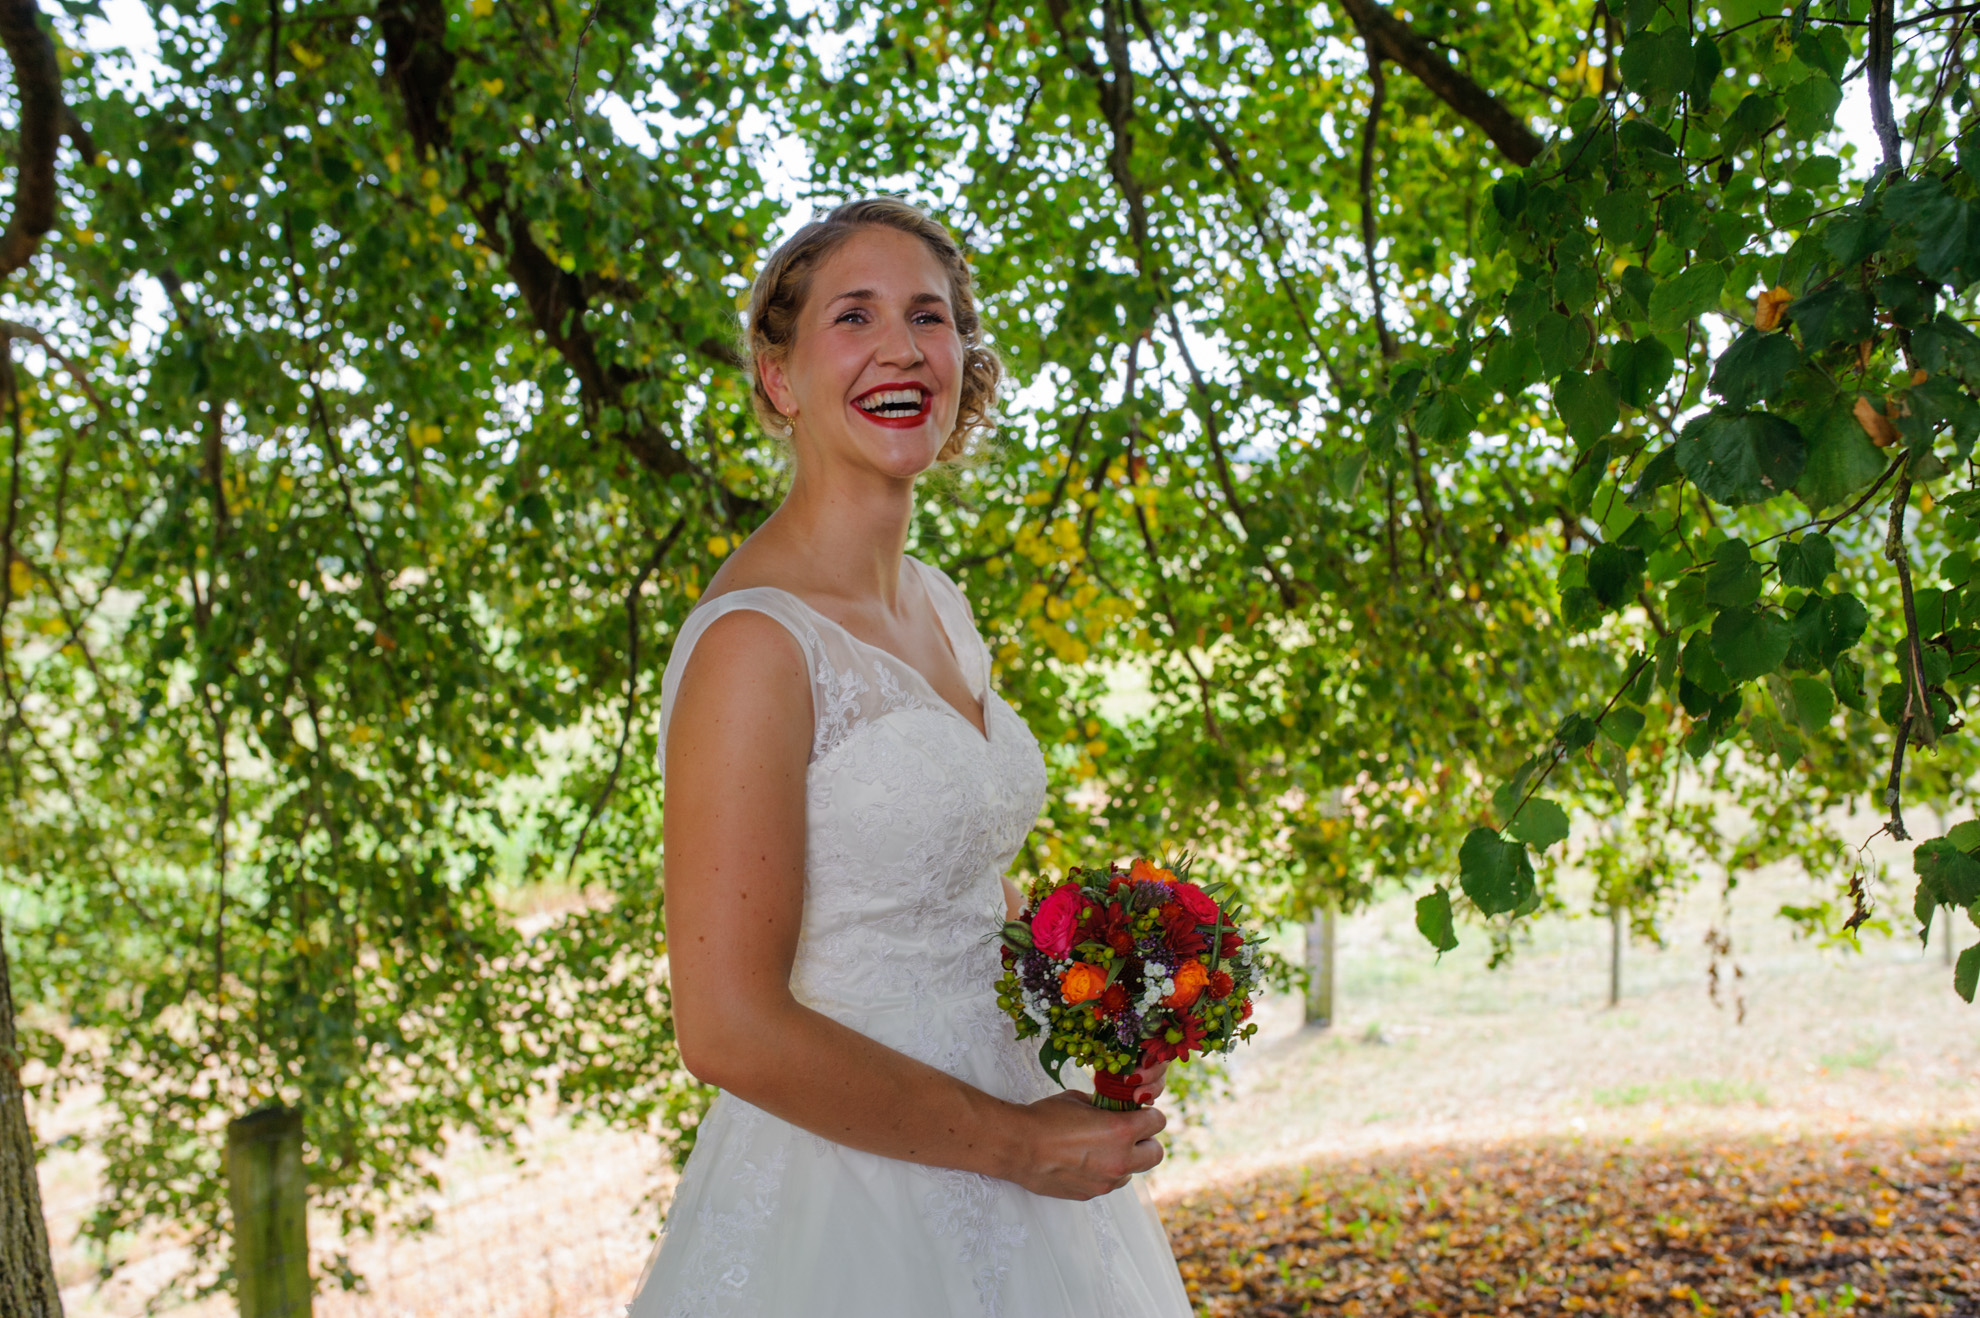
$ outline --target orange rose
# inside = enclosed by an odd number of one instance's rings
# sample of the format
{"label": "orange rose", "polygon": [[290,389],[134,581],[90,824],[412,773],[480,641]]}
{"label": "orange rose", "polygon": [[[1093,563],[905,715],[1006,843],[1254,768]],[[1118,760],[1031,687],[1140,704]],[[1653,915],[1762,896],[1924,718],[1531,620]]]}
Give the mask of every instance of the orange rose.
{"label": "orange rose", "polygon": [[1062,997],[1069,1004],[1076,1004],[1088,1001],[1099,996],[1106,987],[1106,972],[1098,967],[1084,962],[1077,962],[1061,976]]}
{"label": "orange rose", "polygon": [[1137,858],[1132,863],[1129,874],[1130,879],[1135,882],[1158,882],[1170,885],[1175,883],[1176,877],[1171,870],[1158,867],[1145,859]]}
{"label": "orange rose", "polygon": [[1164,1005],[1179,1009],[1186,1008],[1194,1003],[1209,981],[1209,973],[1200,961],[1192,959],[1183,963],[1174,974],[1174,991],[1161,1000]]}

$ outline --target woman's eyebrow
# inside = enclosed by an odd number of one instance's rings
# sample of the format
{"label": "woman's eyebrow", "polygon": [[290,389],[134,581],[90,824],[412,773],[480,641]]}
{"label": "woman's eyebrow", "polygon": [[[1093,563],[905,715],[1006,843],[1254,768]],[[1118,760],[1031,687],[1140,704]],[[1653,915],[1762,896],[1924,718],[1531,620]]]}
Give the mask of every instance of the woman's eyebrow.
{"label": "woman's eyebrow", "polygon": [[[874,290],[861,288],[842,292],[828,299],[827,307],[844,300],[870,300],[877,296]],[[910,305],[940,304],[944,306],[948,305],[948,299],[942,295],[930,292],[923,292],[910,297]]]}

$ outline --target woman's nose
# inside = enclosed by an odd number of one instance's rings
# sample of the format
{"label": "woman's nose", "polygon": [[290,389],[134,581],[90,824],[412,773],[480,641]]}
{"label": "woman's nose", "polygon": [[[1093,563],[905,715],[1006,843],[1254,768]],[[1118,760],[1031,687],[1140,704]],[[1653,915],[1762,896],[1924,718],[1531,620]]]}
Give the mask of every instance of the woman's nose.
{"label": "woman's nose", "polygon": [[907,365],[917,365],[924,359],[913,326],[905,321],[893,323],[883,336],[876,354],[879,360],[890,364]]}

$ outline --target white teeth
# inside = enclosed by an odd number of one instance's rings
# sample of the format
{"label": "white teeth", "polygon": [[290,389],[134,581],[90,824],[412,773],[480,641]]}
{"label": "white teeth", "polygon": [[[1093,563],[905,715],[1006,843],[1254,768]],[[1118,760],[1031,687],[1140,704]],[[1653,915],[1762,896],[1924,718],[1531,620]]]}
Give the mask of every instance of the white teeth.
{"label": "white teeth", "polygon": [[919,389],[881,391],[857,400],[856,405],[871,413],[892,417],[910,416],[921,410],[925,394]]}

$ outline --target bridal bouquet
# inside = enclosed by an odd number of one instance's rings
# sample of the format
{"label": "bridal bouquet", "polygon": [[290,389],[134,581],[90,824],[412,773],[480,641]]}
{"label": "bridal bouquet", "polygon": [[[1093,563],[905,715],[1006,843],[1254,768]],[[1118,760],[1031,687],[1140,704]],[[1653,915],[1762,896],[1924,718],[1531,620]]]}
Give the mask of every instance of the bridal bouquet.
{"label": "bridal bouquet", "polygon": [[1190,882],[1188,857],[1168,869],[1139,858],[1126,868],[1073,869],[1057,884],[1041,878],[1032,885],[1022,916],[1002,928],[1004,972],[998,984],[998,1003],[1016,1022],[1018,1038],[1043,1036],[1039,1059],[1055,1080],[1066,1062],[1094,1068],[1097,1105],[1119,1111],[1136,1109],[1130,1077],[1144,1064],[1185,1060],[1195,1053],[1226,1052],[1256,1032],[1251,995],[1260,975],[1250,936],[1237,925],[1234,897],[1226,884]]}

